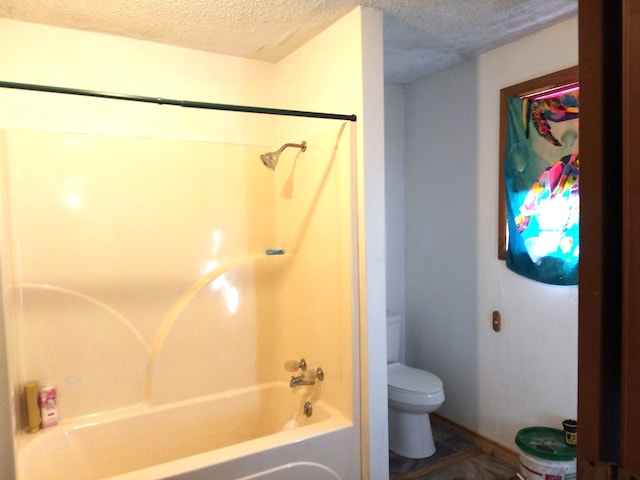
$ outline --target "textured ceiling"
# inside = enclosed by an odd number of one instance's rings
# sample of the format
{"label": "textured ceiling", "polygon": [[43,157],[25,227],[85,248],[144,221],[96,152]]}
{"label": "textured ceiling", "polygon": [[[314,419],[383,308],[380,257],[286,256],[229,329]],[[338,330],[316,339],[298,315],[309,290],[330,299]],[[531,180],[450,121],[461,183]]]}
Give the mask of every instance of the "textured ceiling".
{"label": "textured ceiling", "polygon": [[577,0],[183,0],[118,0],[100,1],[78,0],[0,0],[0,16],[25,21],[112,34],[271,62],[277,62],[359,4],[383,10],[385,34],[385,76],[387,81],[405,83],[450,66],[575,15],[577,11]]}

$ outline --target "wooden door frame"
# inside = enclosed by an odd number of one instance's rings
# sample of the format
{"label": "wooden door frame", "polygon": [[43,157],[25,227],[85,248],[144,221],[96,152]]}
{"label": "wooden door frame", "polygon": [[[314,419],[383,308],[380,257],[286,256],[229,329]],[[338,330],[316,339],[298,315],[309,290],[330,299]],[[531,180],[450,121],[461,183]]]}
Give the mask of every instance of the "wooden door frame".
{"label": "wooden door frame", "polygon": [[617,20],[606,4],[609,0],[579,0],[579,56],[581,96],[580,155],[581,234],[579,306],[578,373],[578,420],[579,424],[578,465],[597,460],[617,462],[619,423],[620,362],[619,357],[621,305],[621,220],[620,209],[621,135],[619,95],[613,93],[610,98],[603,93],[619,91],[620,54],[615,38],[620,36],[615,32]]}
{"label": "wooden door frame", "polygon": [[619,480],[640,478],[640,409],[638,405],[640,390],[640,31],[640,0],[579,0],[579,54],[581,95],[580,114],[581,118],[580,133],[581,254],[580,265],[578,373],[578,409],[579,431],[578,449],[579,479],[615,478]]}
{"label": "wooden door frame", "polygon": [[620,465],[628,472],[633,472],[637,475],[640,471],[640,407],[639,403],[640,391],[640,210],[640,87],[640,39],[640,1],[623,1],[622,20],[622,79],[623,167],[622,171],[623,189],[623,264],[622,317],[622,365],[621,438]]}

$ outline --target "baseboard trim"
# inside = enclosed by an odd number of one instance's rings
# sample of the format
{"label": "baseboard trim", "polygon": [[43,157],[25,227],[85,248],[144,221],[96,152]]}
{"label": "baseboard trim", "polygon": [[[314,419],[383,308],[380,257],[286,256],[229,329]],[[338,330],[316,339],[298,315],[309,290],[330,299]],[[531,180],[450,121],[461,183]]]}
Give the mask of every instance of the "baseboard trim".
{"label": "baseboard trim", "polygon": [[441,423],[447,426],[464,438],[475,443],[486,453],[515,468],[519,468],[519,454],[515,451],[508,448],[463,426],[456,423],[436,413],[429,414],[433,420]]}

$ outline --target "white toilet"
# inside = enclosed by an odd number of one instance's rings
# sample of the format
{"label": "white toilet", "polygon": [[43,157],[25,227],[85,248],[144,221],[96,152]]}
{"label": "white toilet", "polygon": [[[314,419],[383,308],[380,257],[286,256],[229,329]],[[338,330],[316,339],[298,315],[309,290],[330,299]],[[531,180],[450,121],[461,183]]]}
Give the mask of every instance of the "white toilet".
{"label": "white toilet", "polygon": [[436,450],[433,438],[429,415],[443,404],[445,397],[442,381],[435,375],[426,371],[406,366],[399,362],[402,320],[401,316],[387,314],[387,357],[388,379],[389,435],[389,449],[406,458],[425,458],[434,454]]}

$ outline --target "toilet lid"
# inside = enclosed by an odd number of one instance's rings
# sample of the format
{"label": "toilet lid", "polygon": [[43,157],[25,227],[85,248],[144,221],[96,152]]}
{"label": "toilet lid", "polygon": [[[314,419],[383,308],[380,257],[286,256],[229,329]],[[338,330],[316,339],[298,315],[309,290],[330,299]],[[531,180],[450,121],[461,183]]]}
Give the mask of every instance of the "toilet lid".
{"label": "toilet lid", "polygon": [[443,389],[443,383],[437,376],[429,372],[407,366],[401,363],[388,364],[388,387],[408,392],[425,393],[429,394],[438,392]]}

